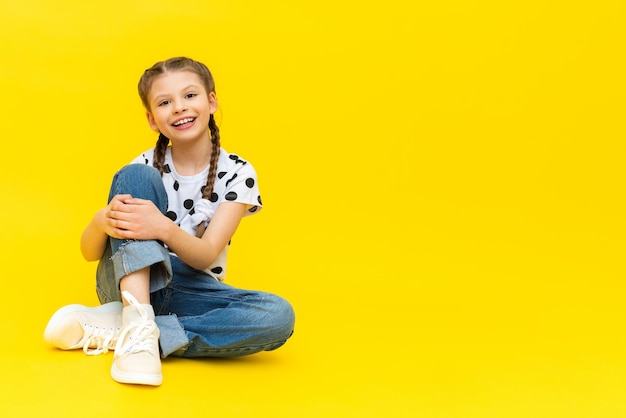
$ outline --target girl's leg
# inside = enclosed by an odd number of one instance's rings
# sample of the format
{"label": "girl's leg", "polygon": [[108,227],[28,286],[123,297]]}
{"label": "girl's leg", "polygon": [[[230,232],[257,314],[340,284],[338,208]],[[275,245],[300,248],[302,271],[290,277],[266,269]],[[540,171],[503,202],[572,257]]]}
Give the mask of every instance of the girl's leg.
{"label": "girl's leg", "polygon": [[[126,291],[129,292],[136,297],[137,301],[141,304],[150,304],[150,277],[151,267],[146,267],[129,274],[123,277],[120,281],[120,290],[122,294]],[[124,306],[128,306],[129,304],[128,300],[123,300]]]}
{"label": "girl's leg", "polygon": [[[120,281],[128,282],[129,290],[143,303],[149,303],[146,290],[155,291],[166,286],[172,276],[169,252],[160,242],[152,240],[144,241],[122,240],[110,238],[105,253],[99,263],[96,276],[97,293],[101,303],[105,303],[113,301],[122,301],[121,291],[125,288],[124,282],[120,290]],[[132,164],[122,168],[114,177],[109,196],[109,202],[117,194],[128,194],[138,198],[150,200],[165,214],[167,207],[167,195],[158,171],[152,167],[140,164]]]}
{"label": "girl's leg", "polygon": [[246,355],[275,349],[283,345],[293,332],[295,316],[291,305],[283,299],[269,293],[241,290],[220,282],[203,272],[189,267],[176,257],[172,257],[174,276],[172,283],[165,288],[151,295],[155,312],[164,314],[155,318],[161,332],[161,349],[163,358],[169,355],[185,357],[229,357]]}
{"label": "girl's leg", "polygon": [[[125,306],[122,315],[121,333],[117,342],[115,355],[111,370],[112,377],[119,382],[158,385],[162,382],[158,343],[159,331],[154,320],[154,312],[150,303],[149,292],[164,288],[171,278],[171,268],[169,252],[161,243],[154,240],[122,240],[109,238],[107,249],[98,267],[97,276],[97,293],[102,303],[112,300],[123,300]],[[117,194],[129,194],[133,197],[150,200],[165,214],[167,207],[167,195],[158,171],[151,167],[139,164],[134,164],[122,168],[114,177],[109,197],[109,201]]]}

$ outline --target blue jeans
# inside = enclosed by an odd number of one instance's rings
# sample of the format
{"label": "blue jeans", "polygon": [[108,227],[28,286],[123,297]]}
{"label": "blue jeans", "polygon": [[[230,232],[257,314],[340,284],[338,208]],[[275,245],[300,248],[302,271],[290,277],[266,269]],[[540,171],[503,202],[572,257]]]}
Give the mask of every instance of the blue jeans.
{"label": "blue jeans", "polygon": [[[194,269],[175,256],[171,256],[162,243],[152,240],[140,241],[109,238],[105,252],[99,263],[96,276],[96,290],[101,303],[121,300],[119,285],[121,278],[130,273],[149,266],[151,270],[150,295],[160,333],[160,344],[162,357],[172,356],[189,357],[230,357],[251,354],[275,349],[283,345],[293,332],[295,318],[293,309],[287,301],[273,294],[239,289],[218,281],[206,272]],[[109,202],[116,194],[130,194],[134,197],[151,200],[164,214],[167,209],[167,195],[158,171],[152,167],[141,164],[132,164],[121,169],[114,177],[109,196]]]}

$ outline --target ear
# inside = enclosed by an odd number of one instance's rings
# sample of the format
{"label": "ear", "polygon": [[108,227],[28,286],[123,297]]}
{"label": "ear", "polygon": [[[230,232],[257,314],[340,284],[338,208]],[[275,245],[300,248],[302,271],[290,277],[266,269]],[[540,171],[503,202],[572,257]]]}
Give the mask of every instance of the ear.
{"label": "ear", "polygon": [[146,116],[151,129],[155,131],[155,132],[159,132],[159,130],[156,124],[155,120],[153,116],[150,112],[146,112]]}
{"label": "ear", "polygon": [[218,107],[218,103],[217,98],[215,92],[210,92],[208,95],[210,113],[213,114],[217,111]]}

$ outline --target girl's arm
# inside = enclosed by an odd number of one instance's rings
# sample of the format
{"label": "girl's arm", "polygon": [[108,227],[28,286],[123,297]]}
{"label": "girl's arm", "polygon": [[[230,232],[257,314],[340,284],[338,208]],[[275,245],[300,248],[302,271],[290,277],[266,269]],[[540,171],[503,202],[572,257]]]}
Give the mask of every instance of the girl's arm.
{"label": "girl's arm", "polygon": [[90,261],[96,261],[100,259],[104,253],[107,240],[107,235],[105,234],[100,226],[102,222],[103,214],[104,209],[100,209],[94,216],[94,217],[82,233],[80,244],[81,244],[81,252],[85,260]]}
{"label": "girl's arm", "polygon": [[100,259],[104,253],[108,235],[117,237],[111,224],[113,217],[113,210],[123,204],[124,199],[130,198],[130,195],[116,195],[106,207],[96,212],[94,216],[83,232],[81,239],[81,252],[84,258],[88,261],[96,261]]}
{"label": "girl's arm", "polygon": [[198,238],[185,231],[172,222],[173,228],[168,228],[167,235],[163,237],[163,242],[165,242],[172,251],[188,265],[199,270],[203,270],[211,266],[220,254],[232,237],[245,213],[247,205],[241,203],[229,202],[223,202],[218,207],[214,215],[208,225],[202,237]]}
{"label": "girl's arm", "polygon": [[[197,238],[182,229],[166,216],[162,214],[150,200],[125,197],[114,204],[109,212],[105,213],[105,226],[110,228],[105,234],[122,239],[137,239],[141,240],[156,239],[165,243],[184,262],[195,269],[204,270],[212,265],[232,237],[245,213],[247,205],[234,202],[223,202],[218,207],[202,238]],[[97,231],[99,222],[96,215],[91,223],[97,225],[92,228]],[[97,240],[97,233],[93,233],[96,238]]]}

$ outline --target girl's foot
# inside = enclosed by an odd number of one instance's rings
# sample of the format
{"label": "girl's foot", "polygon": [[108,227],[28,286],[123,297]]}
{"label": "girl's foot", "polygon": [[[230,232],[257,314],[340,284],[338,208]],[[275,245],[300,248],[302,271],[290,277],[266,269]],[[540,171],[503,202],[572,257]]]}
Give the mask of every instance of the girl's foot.
{"label": "girl's foot", "polygon": [[160,355],[158,342],[159,338],[159,330],[154,320],[154,312],[151,305],[141,304],[128,292],[124,291],[123,296],[130,304],[123,309],[123,328],[116,345],[114,358],[111,370],[111,375],[114,380],[123,383],[152,385],[159,386],[162,382]]}
{"label": "girl's foot", "polygon": [[86,354],[93,355],[104,353],[115,348],[122,325],[122,310],[123,306],[121,302],[113,302],[92,308],[76,304],[63,307],[56,311],[49,321],[44,332],[44,341],[62,350],[69,350],[82,348]]}

